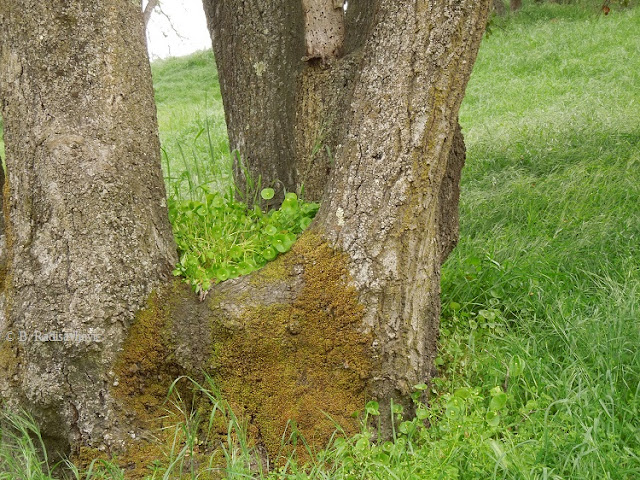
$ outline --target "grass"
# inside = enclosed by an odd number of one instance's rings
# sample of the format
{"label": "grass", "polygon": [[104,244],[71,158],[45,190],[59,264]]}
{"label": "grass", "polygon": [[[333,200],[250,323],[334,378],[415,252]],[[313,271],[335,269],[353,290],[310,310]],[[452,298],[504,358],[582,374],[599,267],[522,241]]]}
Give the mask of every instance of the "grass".
{"label": "grass", "polygon": [[[439,369],[430,406],[418,405],[417,418],[398,419],[395,441],[376,445],[366,429],[351,439],[337,436],[310,464],[298,465],[293,457],[281,459],[281,469],[257,474],[255,454],[243,440],[242,423],[220,404],[230,431],[221,451],[225,467],[217,472],[228,478],[302,479],[640,479],[640,157],[640,8],[615,9],[607,16],[599,16],[597,5],[527,4],[517,15],[493,21],[492,33],[483,43],[460,115],[468,149],[468,161],[462,179],[460,243],[444,267],[442,278],[443,307]],[[169,61],[153,66],[165,161],[178,193],[190,195],[188,183],[228,189],[229,162],[220,104],[209,52]],[[31,478],[48,478],[36,445],[24,444],[24,456],[0,449],[0,478],[11,478],[21,465],[30,465]],[[185,410],[182,430],[189,433],[193,417]],[[390,415],[369,403],[366,415]],[[215,386],[207,385],[201,390],[215,396]],[[197,478],[185,466],[183,478]],[[189,445],[189,434],[182,435],[183,445]]]}
{"label": "grass", "polygon": [[160,136],[163,152],[163,167],[172,187],[178,182],[183,193],[191,193],[200,185],[207,185],[209,189],[225,195],[232,184],[231,169],[232,162],[229,150],[224,113],[213,55],[211,51],[202,51],[186,57],[174,58],[153,62],[152,67]]}
{"label": "grass", "polygon": [[[615,11],[611,17],[594,16],[585,11],[575,14],[572,7],[548,4],[526,8],[484,42],[460,116],[467,140],[469,159],[462,183],[461,242],[443,270],[443,302],[449,306],[444,317],[443,359],[459,385],[508,384],[509,404],[516,408],[533,407],[518,423],[518,442],[505,443],[505,460],[510,466],[504,478],[624,478],[640,477],[640,227],[640,35],[640,10]],[[504,332],[477,335],[473,326],[490,305],[502,319]],[[516,379],[508,374],[514,357],[524,367]]]}
{"label": "grass", "polygon": [[3,121],[1,115],[0,118],[0,156],[2,159],[4,164],[5,153],[4,150],[4,144],[2,132],[3,132]]}

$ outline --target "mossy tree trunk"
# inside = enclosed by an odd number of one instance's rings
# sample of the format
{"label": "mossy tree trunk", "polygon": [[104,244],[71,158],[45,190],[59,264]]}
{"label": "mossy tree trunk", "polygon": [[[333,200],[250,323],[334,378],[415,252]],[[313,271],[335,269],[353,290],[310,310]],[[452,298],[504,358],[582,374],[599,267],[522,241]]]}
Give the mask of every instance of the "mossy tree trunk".
{"label": "mossy tree trunk", "polygon": [[49,447],[66,452],[71,442],[106,449],[121,444],[129,429],[116,418],[111,390],[113,363],[135,314],[153,288],[167,278],[177,257],[166,210],[166,198],[160,163],[155,108],[139,2],[124,0],[106,2],[55,0],[46,1],[2,0],[0,7],[0,94],[6,152],[7,177],[4,187],[5,242],[0,293],[0,397],[14,407],[19,406],[35,414]]}
{"label": "mossy tree trunk", "polygon": [[[438,335],[440,266],[457,241],[458,184],[464,159],[464,144],[456,118],[487,19],[489,0],[399,2],[392,0],[348,3],[354,21],[319,29],[339,36],[339,48],[332,37],[319,45],[304,14],[311,2],[302,1],[303,12],[287,2],[230,2],[205,0],[223,89],[233,147],[239,145],[233,137],[250,131],[259,149],[274,143],[271,132],[262,128],[265,122],[274,122],[287,134],[285,142],[294,158],[282,157],[272,164],[273,157],[261,155],[251,168],[267,177],[278,168],[299,182],[304,162],[296,145],[307,145],[325,125],[331,125],[331,155],[335,166],[318,174],[324,185],[321,210],[300,245],[312,244],[318,252],[328,251],[326,259],[308,256],[304,245],[285,255],[283,276],[274,280],[269,269],[213,291],[211,309],[227,328],[250,338],[244,346],[225,344],[225,349],[239,349],[234,356],[239,374],[234,374],[232,359],[220,366],[223,391],[237,393],[240,378],[261,377],[260,393],[235,395],[238,405],[254,419],[265,418],[264,399],[280,398],[280,413],[297,411],[274,386],[266,386],[264,370],[281,361],[262,361],[251,352],[261,335],[271,338],[272,344],[300,344],[340,356],[345,352],[333,344],[336,332],[328,329],[318,338],[300,339],[299,334],[287,334],[289,324],[304,333],[311,324],[339,325],[370,340],[361,354],[367,361],[326,362],[317,366],[340,378],[339,372],[352,371],[352,395],[377,399],[385,406],[392,400],[406,404],[413,386],[431,379]],[[320,319],[304,309],[305,286],[314,282],[316,267],[337,252],[341,252],[340,261],[320,270],[346,281],[342,294],[312,304]],[[308,365],[292,370],[284,367],[277,370],[291,376],[291,384],[300,386],[313,370]],[[287,31],[286,41],[277,42],[268,20],[280,9],[287,10],[289,16],[279,15],[279,28]],[[257,328],[276,303],[282,328]],[[254,102],[280,101],[290,93],[287,109],[264,108]],[[354,295],[362,309],[358,314],[341,304]],[[283,77],[266,75],[283,62],[290,68]],[[296,52],[284,61],[275,45]],[[275,53],[269,57],[261,53],[267,44]],[[265,283],[275,300],[265,298]],[[331,83],[344,74],[343,82]],[[264,423],[261,438],[267,437]]]}
{"label": "mossy tree trunk", "polygon": [[322,446],[334,428],[323,412],[354,427],[349,415],[369,398],[406,403],[412,386],[432,377],[438,327],[440,266],[456,242],[458,183],[465,151],[456,117],[486,23],[489,0],[437,0],[412,2],[352,0],[345,18],[338,16],[341,1],[205,1],[218,61],[232,145],[241,149],[251,168],[293,186],[316,170],[316,156],[306,165],[299,153],[319,143],[333,163],[305,185],[323,200],[317,219],[290,252],[256,273],[215,287],[203,305],[183,286],[160,288],[130,330],[131,319],[153,285],[160,283],[175,258],[164,206],[149,69],[145,58],[141,15],[135,2],[120,0],[105,6],[83,1],[25,2],[8,0],[0,4],[1,91],[6,132],[8,179],[5,189],[7,260],[2,292],[0,329],[97,332],[103,341],[84,344],[49,342],[42,344],[4,342],[0,348],[1,396],[36,412],[46,434],[61,445],[117,446],[123,433],[116,403],[130,410],[128,429],[137,434],[156,413],[166,390],[157,385],[181,373],[210,372],[238,413],[248,416],[254,438],[275,454],[288,417],[296,420],[308,440]]}
{"label": "mossy tree trunk", "polygon": [[400,2],[381,0],[377,3],[374,27],[364,46],[364,60],[351,103],[351,116],[344,139],[336,152],[336,166],[313,228],[333,247],[348,254],[350,272],[364,308],[363,329],[373,334],[373,356],[379,362],[370,381],[371,395],[385,405],[392,399],[404,404],[414,385],[427,381],[433,374],[440,307],[439,296],[440,266],[457,239],[457,186],[464,148],[458,132],[457,115],[485,25],[489,1],[461,1]]}

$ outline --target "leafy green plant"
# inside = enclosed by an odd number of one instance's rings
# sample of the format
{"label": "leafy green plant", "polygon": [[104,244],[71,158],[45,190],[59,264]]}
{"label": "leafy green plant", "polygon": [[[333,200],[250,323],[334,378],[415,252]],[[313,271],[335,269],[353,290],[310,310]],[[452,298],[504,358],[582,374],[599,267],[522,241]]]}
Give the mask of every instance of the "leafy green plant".
{"label": "leafy green plant", "polygon": [[[231,191],[224,195],[212,191],[204,184],[198,187],[202,199],[180,199],[175,196],[170,197],[168,202],[169,214],[180,256],[173,274],[183,276],[191,284],[196,292],[204,293],[214,284],[252,272],[291,248],[298,235],[309,226],[320,206],[316,203],[301,201],[295,193],[287,193],[279,209],[264,212],[257,206],[250,210],[244,203],[235,201]],[[273,188],[262,189],[261,194],[264,199],[273,198]]]}

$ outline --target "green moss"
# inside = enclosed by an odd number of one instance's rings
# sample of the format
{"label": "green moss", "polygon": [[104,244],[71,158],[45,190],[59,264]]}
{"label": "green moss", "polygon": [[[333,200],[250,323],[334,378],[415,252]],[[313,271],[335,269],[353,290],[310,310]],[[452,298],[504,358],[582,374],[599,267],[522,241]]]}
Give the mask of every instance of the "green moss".
{"label": "green moss", "polygon": [[106,453],[95,448],[86,446],[79,447],[72,455],[70,459],[73,464],[81,471],[87,470],[90,466],[93,461],[96,460],[109,461],[110,459]]}
{"label": "green moss", "polygon": [[[166,456],[164,454],[160,445],[147,442],[133,445],[122,455],[110,456],[106,453],[95,448],[84,446],[79,448],[70,458],[71,462],[78,468],[80,472],[86,472],[95,460],[102,461],[94,465],[94,471],[100,471],[101,467],[106,464],[114,465],[126,472],[124,477],[128,480],[141,480],[149,478],[153,474],[150,466]],[[98,474],[95,478],[102,478]]]}
{"label": "green moss", "polygon": [[[199,337],[191,340],[192,356],[209,360],[200,361],[188,360],[194,367],[207,365],[217,382],[223,395],[237,415],[248,419],[250,439],[265,446],[272,458],[289,450],[281,450],[283,433],[287,431],[288,422],[293,421],[310,444],[323,447],[335,431],[335,422],[341,425],[347,434],[355,433],[359,426],[352,414],[361,409],[367,398],[367,382],[371,375],[370,337],[360,332],[364,311],[350,282],[346,256],[333,250],[314,233],[305,233],[290,252],[254,275],[249,290],[213,292],[206,305],[200,304],[206,315],[210,315],[211,339],[203,343]],[[178,345],[190,339],[180,337],[180,331],[193,332],[203,313],[192,298],[185,299],[188,288],[178,282],[151,295],[147,307],[138,314],[114,369],[118,381],[112,392],[132,419],[132,424],[157,432],[167,422],[165,398],[170,385],[179,374],[198,372],[184,371],[183,353],[180,367],[175,359],[173,338]],[[141,470],[148,464],[146,452],[157,448],[157,444],[135,443],[117,460],[121,466],[125,461]],[[244,308],[239,325],[226,323],[221,310],[222,302]],[[284,283],[294,290],[286,303],[261,302]],[[192,408],[210,407],[195,398]],[[220,423],[220,434],[225,434],[226,424]],[[252,290],[261,294],[253,300]]]}
{"label": "green moss", "polygon": [[[151,431],[159,442],[130,442],[114,461],[121,467],[127,470],[127,478],[143,478],[151,472],[146,468],[155,460],[163,458],[161,444],[166,440],[163,429],[173,420],[166,413],[171,413],[170,404],[165,401],[171,384],[180,373],[180,369],[173,359],[174,346],[172,345],[170,331],[170,318],[177,286],[172,284],[152,293],[145,308],[140,311],[130,329],[122,350],[117,359],[114,368],[116,380],[112,392],[124,411],[122,417],[129,419],[134,426]],[[88,459],[98,458],[87,450],[83,455]]]}
{"label": "green moss", "polygon": [[287,268],[282,256],[279,256],[274,260],[266,264],[258,273],[251,276],[250,280],[253,286],[259,286],[270,280],[285,280],[290,273]]}
{"label": "green moss", "polygon": [[[150,431],[155,441],[133,440],[110,461],[126,470],[126,479],[141,479],[151,475],[149,467],[153,462],[162,468],[169,467],[174,432],[174,426],[184,421],[184,414],[178,408],[201,410],[201,418],[207,418],[211,408],[210,403],[200,396],[190,383],[185,381],[176,385],[175,390],[184,403],[167,401],[170,387],[179,376],[187,374],[199,381],[200,373],[187,370],[184,364],[175,360],[175,344],[182,344],[189,339],[178,336],[181,332],[193,332],[193,323],[197,321],[197,316],[192,309],[197,302],[193,293],[182,281],[176,281],[159,289],[150,295],[146,307],[138,313],[114,366],[115,380],[112,392],[122,407],[121,418],[132,425],[132,429]],[[204,450],[189,460],[200,466],[207,465],[206,457],[212,453]],[[87,449],[83,454],[89,461],[96,457]],[[227,433],[223,425],[220,432]],[[198,478],[211,478],[202,475]]]}
{"label": "green moss", "polygon": [[262,443],[272,457],[281,451],[281,439],[289,421],[294,420],[307,441],[315,445],[324,446],[335,430],[335,424],[326,417],[325,412],[350,434],[358,429],[352,414],[364,406],[367,392],[366,383],[371,371],[370,337],[359,332],[364,312],[355,289],[350,285],[345,255],[333,250],[315,234],[305,233],[289,253],[277,261],[273,267],[257,272],[252,281],[255,285],[263,283],[265,289],[273,284],[274,273],[283,277],[298,275],[302,265],[302,289],[293,302],[247,308],[244,312],[241,332],[231,332],[214,320],[212,366],[218,366],[215,372],[223,394],[237,414],[243,414],[249,419],[250,435]]}
{"label": "green moss", "polygon": [[153,293],[149,298],[147,306],[137,314],[136,319],[130,329],[122,351],[118,357],[114,369],[116,379],[113,394],[125,407],[128,411],[133,413],[143,426],[148,427],[156,426],[163,412],[159,410],[165,400],[169,387],[179,372],[179,368],[170,360],[173,347],[170,342],[168,313],[170,309],[165,299],[171,294],[171,288],[167,288],[163,291]]}

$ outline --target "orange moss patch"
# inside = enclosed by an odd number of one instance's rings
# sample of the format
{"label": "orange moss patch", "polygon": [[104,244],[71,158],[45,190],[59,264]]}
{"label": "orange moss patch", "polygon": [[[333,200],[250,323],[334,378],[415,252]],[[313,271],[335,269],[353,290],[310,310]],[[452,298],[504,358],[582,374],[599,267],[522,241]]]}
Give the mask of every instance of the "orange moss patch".
{"label": "orange moss patch", "polygon": [[290,420],[294,421],[308,443],[323,448],[335,430],[334,420],[350,435],[359,427],[352,414],[362,408],[366,400],[366,383],[371,371],[370,337],[360,332],[364,312],[356,291],[350,284],[346,255],[333,250],[316,235],[306,232],[289,253],[256,273],[252,283],[258,286],[262,280],[266,288],[273,283],[275,273],[288,277],[298,276],[302,266],[302,291],[292,303],[247,308],[242,315],[243,329],[231,333],[212,319],[214,352],[210,364],[216,367],[216,376],[223,394],[237,414],[249,419],[250,435],[264,445],[272,458],[281,453],[282,437]]}
{"label": "orange moss patch", "polygon": [[[204,420],[201,427],[205,428],[212,404],[187,380],[177,383],[174,390],[181,400],[177,406],[173,403],[175,396],[168,400],[169,388],[179,376],[187,374],[196,380],[201,380],[199,372],[187,371],[176,359],[176,349],[174,324],[189,332],[187,319],[191,312],[183,307],[197,302],[190,289],[177,280],[151,294],[146,307],[137,314],[136,319],[130,328],[126,340],[114,366],[115,380],[112,393],[120,405],[120,421],[137,434],[138,439],[133,439],[110,461],[125,470],[125,478],[135,480],[147,478],[152,472],[150,465],[155,464],[161,472],[168,467],[171,460],[168,453],[172,448],[179,451],[184,445],[185,438],[181,430],[174,439],[174,426],[185,421],[184,414],[179,409],[196,410]],[[220,477],[207,471],[213,451],[212,444],[217,448],[220,442],[216,439],[209,444],[196,446],[193,457],[186,458],[183,467],[189,470],[192,465],[200,478],[211,479]],[[98,452],[87,448],[80,464],[88,466]],[[221,433],[226,433],[226,424],[220,426]],[[178,342],[184,342],[186,338],[177,338]]]}
{"label": "orange moss patch", "polygon": [[163,451],[159,445],[148,443],[134,444],[123,455],[111,457],[107,454],[94,448],[85,446],[81,447],[71,456],[70,460],[82,473],[87,472],[93,463],[93,470],[94,472],[103,470],[105,465],[113,465],[124,470],[126,479],[133,480],[141,480],[150,477],[153,472],[149,466],[160,459],[164,458]]}
{"label": "orange moss patch", "polygon": [[77,449],[71,456],[70,460],[81,472],[88,469],[93,461],[110,461],[109,455],[95,448],[83,446]]}

